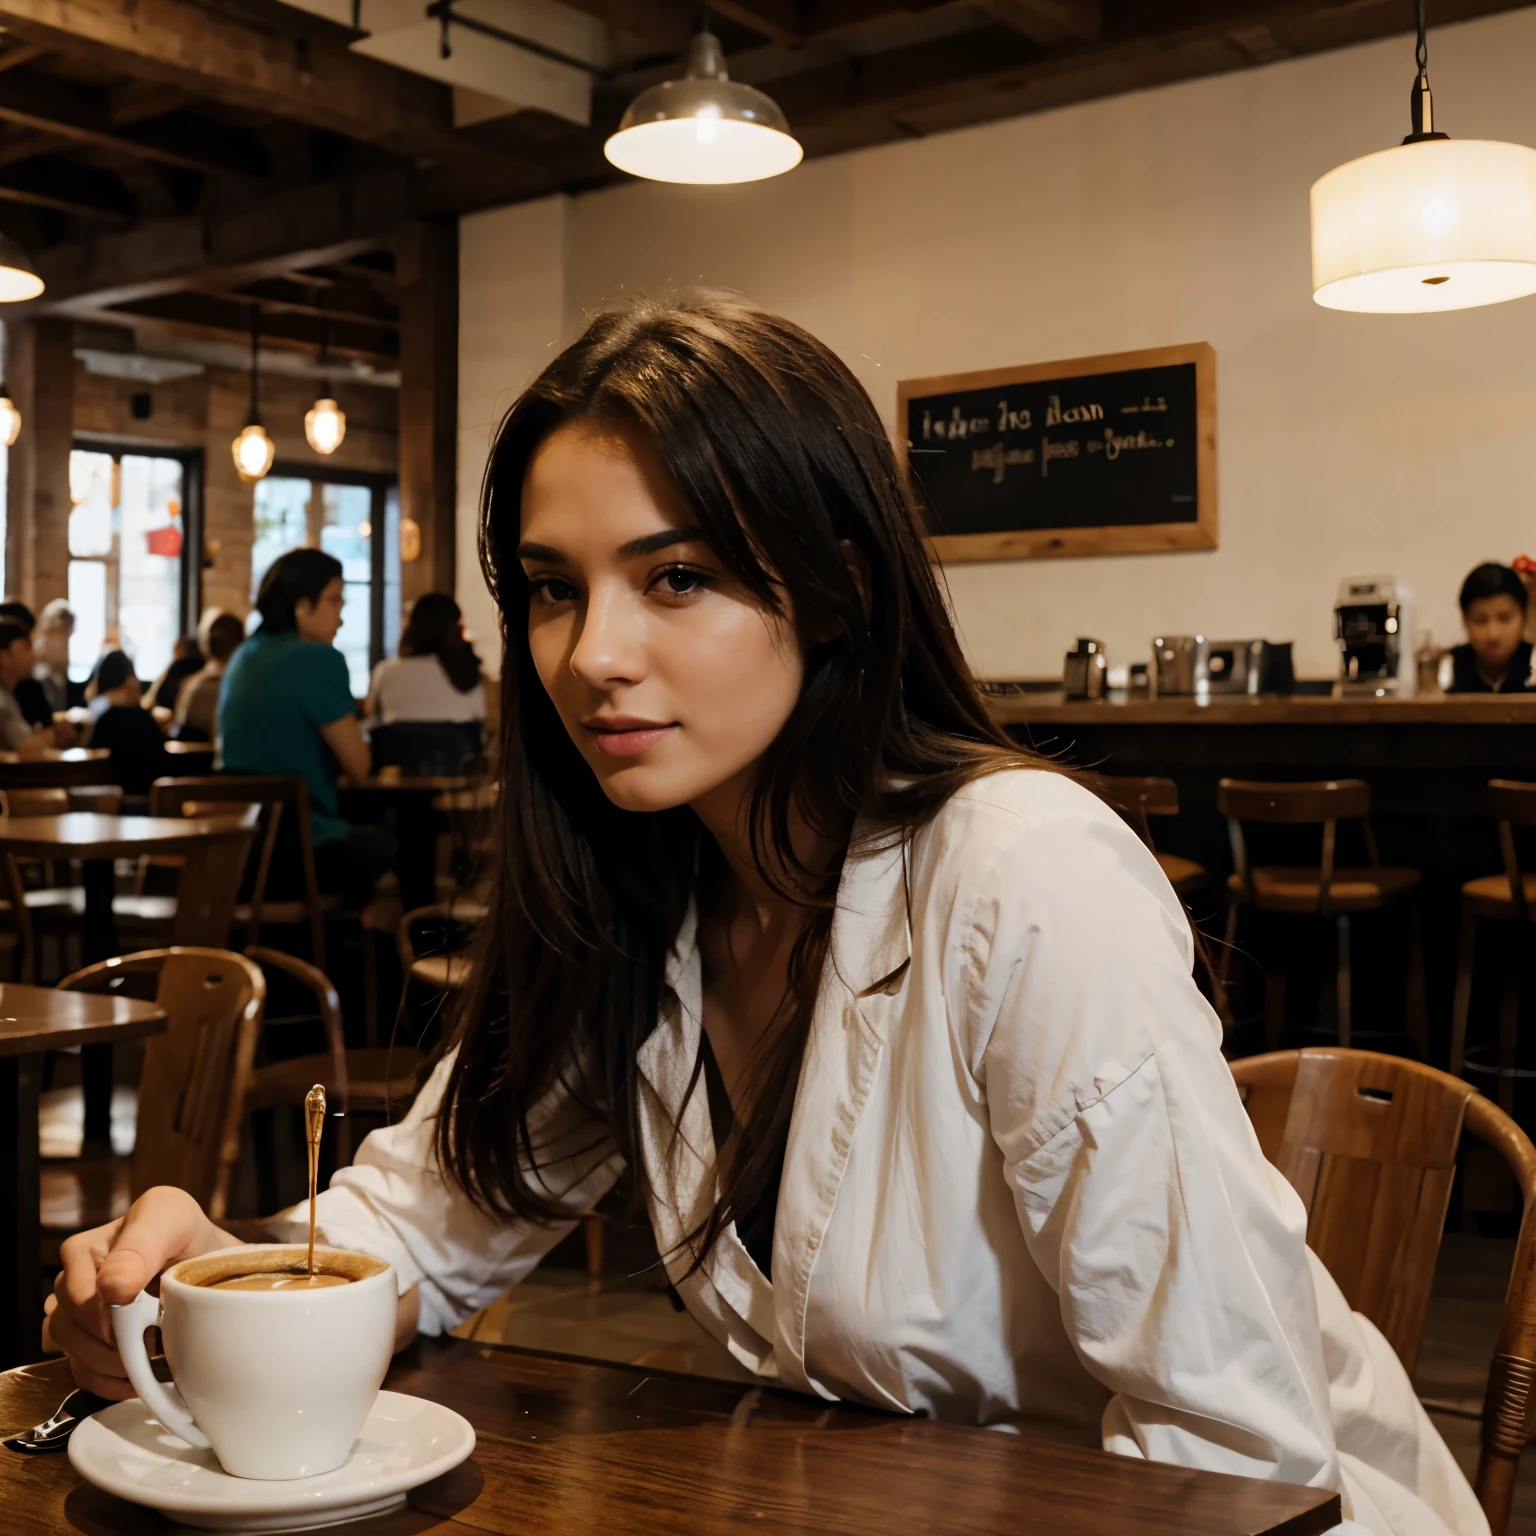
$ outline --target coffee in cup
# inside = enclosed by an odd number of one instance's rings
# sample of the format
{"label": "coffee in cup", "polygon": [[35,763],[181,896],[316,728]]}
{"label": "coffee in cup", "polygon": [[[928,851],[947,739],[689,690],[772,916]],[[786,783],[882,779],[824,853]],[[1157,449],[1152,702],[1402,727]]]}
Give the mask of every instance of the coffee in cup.
{"label": "coffee in cup", "polygon": [[[111,1309],[114,1333],[130,1382],[163,1427],[195,1446],[211,1448],[227,1473],[254,1479],[293,1479],[327,1472],[344,1464],[377,1396],[392,1354],[398,1301],[394,1272],[386,1262],[371,1256],[317,1247],[311,1276],[305,1247],[291,1245],[245,1245],[185,1260],[163,1273],[159,1299],[143,1292],[133,1303]],[[151,1370],[143,1333],[154,1323],[161,1328],[174,1385],[159,1383]]]}

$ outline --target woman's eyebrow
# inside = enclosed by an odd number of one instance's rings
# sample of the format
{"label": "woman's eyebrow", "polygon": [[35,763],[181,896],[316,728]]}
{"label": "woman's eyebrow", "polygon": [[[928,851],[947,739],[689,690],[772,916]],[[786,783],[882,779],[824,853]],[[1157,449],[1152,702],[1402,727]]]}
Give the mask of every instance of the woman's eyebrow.
{"label": "woman's eyebrow", "polygon": [[525,541],[519,544],[517,555],[519,560],[532,560],[565,565],[569,563],[568,559],[561,551],[550,546]]}
{"label": "woman's eyebrow", "polygon": [[[678,544],[700,541],[703,537],[700,528],[691,526],[683,528],[669,528],[627,542],[619,547],[618,555],[625,559],[647,556]],[[570,563],[567,556],[554,547],[524,540],[518,547],[518,559],[565,565]]]}

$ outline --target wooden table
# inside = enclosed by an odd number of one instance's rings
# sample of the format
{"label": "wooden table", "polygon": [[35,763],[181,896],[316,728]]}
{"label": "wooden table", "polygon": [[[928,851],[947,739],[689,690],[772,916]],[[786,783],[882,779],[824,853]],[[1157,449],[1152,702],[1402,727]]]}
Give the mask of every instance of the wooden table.
{"label": "wooden table", "polygon": [[69,748],[65,749],[47,749],[41,756],[24,758],[14,752],[0,752],[0,790],[35,788],[68,787],[78,785],[116,783],[106,749]]}
{"label": "wooden table", "polygon": [[[249,841],[253,834],[237,817],[163,818],[72,812],[60,815],[0,818],[0,853],[45,860],[82,859],[85,910],[82,927],[82,956],[87,965],[119,953],[112,905],[115,892],[114,858],[177,852],[185,857],[182,879],[185,888],[213,894],[216,899],[178,902],[173,943],[222,947],[227,943],[243,862],[228,880],[205,879],[207,861],[234,838]],[[96,1151],[108,1143],[110,1130],[111,1046],[105,1045],[82,1051],[82,1075],[85,1100],[85,1147]]]}
{"label": "wooden table", "polygon": [[166,1015],[157,1006],[129,998],[59,991],[55,989],[0,983],[0,1367],[37,1358],[40,1325],[39,1236],[38,1098],[45,1052],[75,1046],[105,1046],[158,1033],[166,1027]]}
{"label": "wooden table", "polygon": [[[1095,1450],[835,1406],[783,1392],[450,1340],[420,1341],[396,1360],[385,1386],[442,1402],[464,1415],[476,1428],[479,1445],[470,1461],[411,1495],[411,1509],[347,1526],[357,1536],[570,1536],[604,1530],[619,1536],[738,1536],[744,1529],[773,1536],[815,1532],[851,1536],[1254,1536],[1311,1536],[1339,1523],[1338,1494],[1123,1459]],[[160,1517],[81,1483],[63,1455],[25,1457],[0,1450],[0,1528],[13,1536],[162,1536],[171,1529]],[[72,1385],[61,1362],[0,1376],[0,1435],[46,1419]]]}

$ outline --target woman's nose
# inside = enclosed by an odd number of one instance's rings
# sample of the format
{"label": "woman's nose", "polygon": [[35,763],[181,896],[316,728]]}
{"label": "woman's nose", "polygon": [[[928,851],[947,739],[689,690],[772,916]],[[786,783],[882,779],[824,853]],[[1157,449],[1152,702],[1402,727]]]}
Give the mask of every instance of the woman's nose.
{"label": "woman's nose", "polygon": [[627,592],[595,589],[591,594],[577,632],[569,663],[572,673],[590,686],[605,687],[638,680],[644,670],[642,624],[635,605]]}

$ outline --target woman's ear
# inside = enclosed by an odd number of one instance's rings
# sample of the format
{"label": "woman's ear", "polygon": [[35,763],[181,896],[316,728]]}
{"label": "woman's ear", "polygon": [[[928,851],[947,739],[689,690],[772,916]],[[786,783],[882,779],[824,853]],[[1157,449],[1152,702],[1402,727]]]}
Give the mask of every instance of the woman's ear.
{"label": "woman's ear", "polygon": [[867,553],[851,540],[843,539],[840,543],[840,549],[859,594],[861,604],[868,619],[871,607],[872,572]]}

